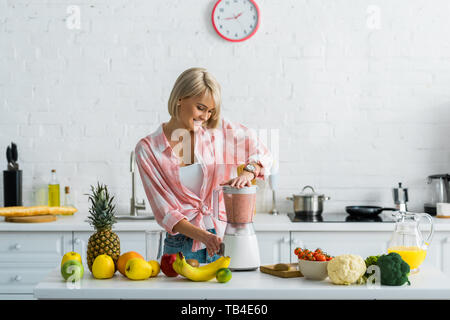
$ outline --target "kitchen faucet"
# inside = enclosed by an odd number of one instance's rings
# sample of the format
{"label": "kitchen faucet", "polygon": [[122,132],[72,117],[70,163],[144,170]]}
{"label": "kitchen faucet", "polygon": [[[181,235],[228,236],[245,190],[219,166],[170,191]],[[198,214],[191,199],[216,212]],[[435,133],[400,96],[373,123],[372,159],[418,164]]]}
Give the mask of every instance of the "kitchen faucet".
{"label": "kitchen faucet", "polygon": [[130,215],[133,216],[138,216],[138,210],[144,210],[146,209],[145,200],[142,200],[142,203],[138,202],[135,197],[136,184],[135,181],[135,152],[133,151],[131,152],[130,163],[130,169],[132,180],[132,192],[130,202]]}
{"label": "kitchen faucet", "polygon": [[132,192],[130,202],[130,213],[123,215],[116,215],[116,220],[153,220],[156,218],[152,215],[144,214],[138,215],[138,210],[146,210],[145,199],[140,202],[136,201],[135,194],[136,189],[135,176],[135,154],[132,150],[130,160],[130,170],[132,178]]}

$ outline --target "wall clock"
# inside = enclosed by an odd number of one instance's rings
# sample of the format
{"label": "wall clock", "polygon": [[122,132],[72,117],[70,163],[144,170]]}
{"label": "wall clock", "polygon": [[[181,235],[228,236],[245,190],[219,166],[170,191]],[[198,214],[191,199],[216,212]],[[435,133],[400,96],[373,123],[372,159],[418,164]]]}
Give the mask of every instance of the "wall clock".
{"label": "wall clock", "polygon": [[246,40],[253,36],[258,29],[260,21],[260,11],[255,1],[251,0],[218,0],[215,5],[212,12],[212,23],[217,33],[226,40],[234,42],[238,42]]}

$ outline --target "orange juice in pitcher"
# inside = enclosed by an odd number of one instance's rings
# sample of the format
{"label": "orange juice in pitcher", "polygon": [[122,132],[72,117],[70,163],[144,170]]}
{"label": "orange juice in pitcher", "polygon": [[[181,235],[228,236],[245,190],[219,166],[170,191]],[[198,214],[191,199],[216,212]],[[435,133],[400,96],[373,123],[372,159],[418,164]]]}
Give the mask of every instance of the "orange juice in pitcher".
{"label": "orange juice in pitcher", "polygon": [[420,248],[415,246],[409,246],[411,247],[403,246],[398,246],[394,247],[388,248],[388,253],[395,252],[399,254],[405,262],[409,265],[411,270],[415,270],[419,268],[419,267],[425,259],[426,255],[426,250]]}
{"label": "orange juice in pitcher", "polygon": [[[433,226],[433,221],[432,217],[424,213],[415,213],[403,211],[396,211],[393,215],[395,216],[396,220],[395,228],[388,246],[388,253],[394,252],[398,253],[402,258],[410,267],[411,273],[415,273],[419,271],[419,267],[425,259],[427,250],[431,242],[434,229]],[[420,222],[424,217],[428,220],[430,226],[430,230],[425,240],[422,236],[419,226]]]}

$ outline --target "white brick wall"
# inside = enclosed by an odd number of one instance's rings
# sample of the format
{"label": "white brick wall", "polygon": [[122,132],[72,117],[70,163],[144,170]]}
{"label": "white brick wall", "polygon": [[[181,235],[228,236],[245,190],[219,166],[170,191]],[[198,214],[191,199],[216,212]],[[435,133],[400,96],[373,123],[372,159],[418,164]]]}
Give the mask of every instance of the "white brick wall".
{"label": "white brick wall", "polygon": [[[425,178],[429,174],[450,172],[450,41],[447,35],[450,29],[450,6],[447,0],[351,1],[257,0],[262,13],[262,24],[256,36],[243,43],[228,43],[216,35],[210,23],[210,14],[215,1],[176,1],[172,0],[132,1],[78,1],[0,0],[0,151],[12,141],[18,143],[21,167],[24,171],[24,197],[26,206],[33,204],[33,193],[43,181],[48,181],[51,168],[57,169],[62,186],[70,185],[81,211],[86,212],[89,186],[99,180],[109,185],[116,196],[121,214],[128,210],[131,185],[129,170],[129,154],[139,139],[154,130],[160,122],[168,120],[167,99],[176,76],[188,67],[203,66],[209,69],[222,84],[224,114],[231,119],[259,129],[279,129],[280,169],[279,209],[290,210],[292,204],[284,199],[308,183],[332,198],[325,208],[338,211],[348,204],[392,205],[391,188],[401,181],[410,189],[411,209],[420,210],[427,198]],[[72,13],[70,5],[80,9],[80,29],[73,28]],[[261,197],[260,210],[268,209],[270,197]],[[138,180],[138,198],[144,198],[144,192]],[[3,189],[0,201],[3,205]]]}

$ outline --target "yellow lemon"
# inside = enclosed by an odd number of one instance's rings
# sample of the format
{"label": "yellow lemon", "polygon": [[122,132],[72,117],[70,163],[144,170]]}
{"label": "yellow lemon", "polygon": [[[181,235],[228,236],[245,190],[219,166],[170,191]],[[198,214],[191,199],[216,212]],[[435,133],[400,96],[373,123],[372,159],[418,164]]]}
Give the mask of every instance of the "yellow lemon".
{"label": "yellow lemon", "polygon": [[76,260],[82,263],[81,255],[76,252],[70,251],[72,252],[68,252],[65,254],[64,255],[61,262],[61,268],[64,264],[64,263],[70,260]]}
{"label": "yellow lemon", "polygon": [[92,267],[92,272],[93,276],[97,279],[107,279],[112,278],[115,272],[115,265],[113,260],[109,255],[103,254],[98,256],[97,256],[94,261]]}
{"label": "yellow lemon", "polygon": [[160,271],[160,263],[159,265],[158,261],[154,260],[151,260],[147,262],[152,266],[152,272],[151,277],[154,277],[158,275]]}

